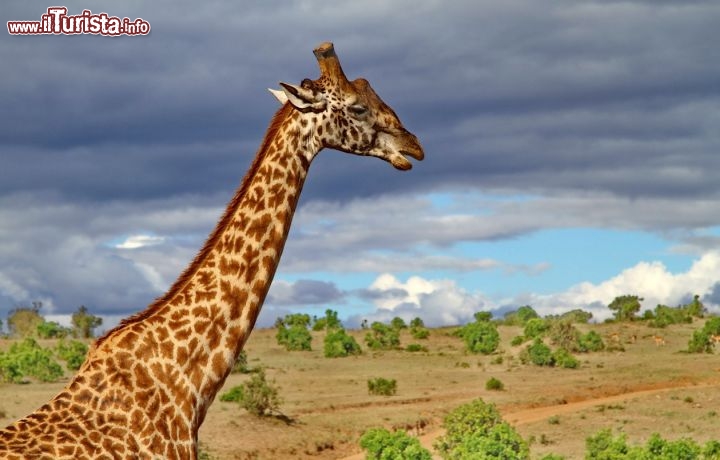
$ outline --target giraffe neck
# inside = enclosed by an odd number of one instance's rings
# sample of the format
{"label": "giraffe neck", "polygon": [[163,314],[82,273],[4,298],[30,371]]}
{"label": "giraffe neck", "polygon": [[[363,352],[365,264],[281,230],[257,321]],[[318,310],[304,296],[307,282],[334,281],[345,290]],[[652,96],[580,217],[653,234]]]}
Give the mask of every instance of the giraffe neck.
{"label": "giraffe neck", "polygon": [[104,368],[103,373],[126,374],[135,387],[151,381],[166,397],[149,394],[145,396],[179,405],[177,416],[190,423],[195,434],[204,417],[208,407],[224,382],[255,323],[279,262],[299,196],[311,161],[320,148],[314,144],[308,128],[299,115],[287,103],[274,117],[259,151],[249,171],[220,221],[195,259],[165,295],[139,314],[125,321],[98,341],[96,350],[80,372],[93,370],[93,359],[113,359],[113,369]]}

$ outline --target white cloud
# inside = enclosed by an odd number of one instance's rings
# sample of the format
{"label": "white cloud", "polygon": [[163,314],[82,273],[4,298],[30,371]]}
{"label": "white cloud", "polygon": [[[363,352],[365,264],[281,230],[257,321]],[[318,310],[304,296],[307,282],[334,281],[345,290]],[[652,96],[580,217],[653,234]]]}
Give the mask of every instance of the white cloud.
{"label": "white cloud", "polygon": [[124,241],[113,246],[118,249],[136,249],[160,244],[164,242],[165,238],[160,236],[144,235],[132,235],[127,237]]}
{"label": "white cloud", "polygon": [[709,252],[695,261],[687,271],[675,274],[670,272],[665,265],[659,262],[641,262],[598,284],[585,282],[575,285],[564,291],[546,295],[528,293],[505,299],[491,299],[480,292],[466,290],[452,280],[443,279],[433,280],[415,276],[409,278],[404,282],[389,274],[380,275],[368,288],[376,309],[372,314],[364,315],[369,321],[389,321],[392,317],[399,316],[407,320],[419,316],[430,326],[459,324],[471,320],[476,311],[492,311],[509,306],[513,308],[528,304],[542,315],[557,314],[573,309],[580,308],[591,311],[596,319],[602,320],[611,316],[611,311],[606,307],[615,297],[623,295],[638,295],[644,299],[642,303],[644,309],[654,309],[657,304],[676,306],[688,301],[695,294],[700,295],[707,307],[716,307],[707,297],[720,280],[720,252]]}

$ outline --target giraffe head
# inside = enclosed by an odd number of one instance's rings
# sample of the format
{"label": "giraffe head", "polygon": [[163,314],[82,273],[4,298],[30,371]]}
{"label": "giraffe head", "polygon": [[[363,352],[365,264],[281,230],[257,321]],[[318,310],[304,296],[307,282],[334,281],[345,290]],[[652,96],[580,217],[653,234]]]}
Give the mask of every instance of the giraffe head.
{"label": "giraffe head", "polygon": [[320,65],[321,75],[317,80],[304,79],[300,85],[280,83],[282,90],[270,90],[282,104],[288,103],[297,110],[322,148],[329,148],[364,156],[374,156],[387,161],[399,170],[408,170],[413,166],[406,157],[422,160],[425,154],[418,140],[413,134],[406,130],[393,110],[382,101],[365,79],[347,80],[331,43],[323,43],[313,51]]}

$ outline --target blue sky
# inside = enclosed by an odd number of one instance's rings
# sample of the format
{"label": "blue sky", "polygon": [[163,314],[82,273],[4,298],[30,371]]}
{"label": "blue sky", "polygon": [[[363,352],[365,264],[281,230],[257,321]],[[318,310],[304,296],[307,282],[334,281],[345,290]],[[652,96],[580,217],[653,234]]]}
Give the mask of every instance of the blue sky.
{"label": "blue sky", "polygon": [[[421,316],[431,325],[462,323],[480,309],[502,313],[528,303],[544,314],[585,307],[601,319],[608,315],[607,304],[617,295],[640,294],[646,308],[679,304],[697,293],[711,310],[720,310],[720,98],[720,4],[713,1],[384,1],[167,2],[152,2],[67,2],[70,15],[85,9],[149,21],[153,31],[145,37],[55,36],[0,36],[0,119],[0,319],[15,307],[42,300],[46,316],[64,322],[81,304],[104,317],[106,327],[141,309],[166,289],[199,249],[247,169],[277,104],[265,88],[318,76],[312,49],[322,41],[333,41],[349,78],[365,77],[425,147],[426,159],[405,174],[384,163],[327,151],[313,162],[282,261],[259,322],[266,327],[285,312],[336,309],[350,326],[366,320]],[[49,5],[34,1],[5,3],[2,20],[38,20]]]}

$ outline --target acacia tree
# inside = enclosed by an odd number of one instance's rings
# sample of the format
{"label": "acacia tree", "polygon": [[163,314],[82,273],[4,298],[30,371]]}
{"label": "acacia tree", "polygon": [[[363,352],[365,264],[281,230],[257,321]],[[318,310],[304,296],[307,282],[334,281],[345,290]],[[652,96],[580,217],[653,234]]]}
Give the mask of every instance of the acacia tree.
{"label": "acacia tree", "polygon": [[32,302],[32,306],[19,306],[8,313],[8,329],[10,337],[20,338],[37,336],[37,327],[45,321],[39,312],[42,307],[42,302]]}
{"label": "acacia tree", "polygon": [[85,339],[94,337],[94,329],[98,327],[102,324],[102,318],[94,315],[90,314],[85,306],[80,306],[76,312],[72,314],[72,318],[71,320],[73,331],[73,335],[77,338],[83,338]]}
{"label": "acacia tree", "polygon": [[645,299],[635,295],[623,295],[615,298],[607,307],[614,312],[615,319],[619,322],[624,321],[630,321],[634,320],[641,307],[641,303],[639,303]]}

